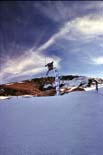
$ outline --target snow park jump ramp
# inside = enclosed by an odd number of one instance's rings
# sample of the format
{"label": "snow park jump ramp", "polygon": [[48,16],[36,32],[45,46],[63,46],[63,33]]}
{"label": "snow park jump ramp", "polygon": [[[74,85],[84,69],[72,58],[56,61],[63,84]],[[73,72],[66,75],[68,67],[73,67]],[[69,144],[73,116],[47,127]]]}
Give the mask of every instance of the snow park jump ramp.
{"label": "snow park jump ramp", "polygon": [[28,98],[18,97],[14,97],[8,100],[1,100],[0,103],[0,155],[103,155],[103,94],[103,88],[101,88],[98,93],[94,91],[77,92],[73,92],[69,94],[63,96],[45,97],[34,97]]}

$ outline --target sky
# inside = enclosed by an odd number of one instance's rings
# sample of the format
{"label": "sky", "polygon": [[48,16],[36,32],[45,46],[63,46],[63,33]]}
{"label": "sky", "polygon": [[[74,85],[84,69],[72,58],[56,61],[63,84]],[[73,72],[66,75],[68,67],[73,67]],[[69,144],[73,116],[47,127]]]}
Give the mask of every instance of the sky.
{"label": "sky", "polygon": [[[92,77],[98,77],[103,78],[103,1],[40,1],[4,1],[0,1],[0,83],[4,83],[23,80],[38,77],[45,76],[47,69],[44,64],[54,61],[54,65],[58,70],[60,75],[82,75]],[[55,75],[52,71],[49,75]]]}

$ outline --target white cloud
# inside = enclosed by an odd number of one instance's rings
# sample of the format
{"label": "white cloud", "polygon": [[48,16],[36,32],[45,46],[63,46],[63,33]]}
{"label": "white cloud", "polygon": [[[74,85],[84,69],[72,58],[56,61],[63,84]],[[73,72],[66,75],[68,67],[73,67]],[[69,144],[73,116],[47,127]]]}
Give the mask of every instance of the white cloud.
{"label": "white cloud", "polygon": [[103,16],[88,15],[90,16],[86,16],[81,18],[77,18],[73,20],[66,23],[65,24],[63,28],[62,26],[62,28],[58,34],[59,37],[62,38],[69,40],[84,40],[84,38],[86,42],[91,40],[92,39],[96,38],[98,35],[102,35],[103,33]]}
{"label": "white cloud", "polygon": [[92,58],[92,62],[97,65],[103,65],[103,56],[95,58]]}
{"label": "white cloud", "polygon": [[47,42],[40,46],[37,50],[39,52],[41,52],[45,50],[49,47],[54,43],[56,38],[54,34]]}
{"label": "white cloud", "polygon": [[76,23],[75,28],[81,32],[82,33],[88,35],[92,35],[92,34],[96,35],[97,33],[97,35],[102,33],[103,35],[103,17],[98,17],[95,19],[94,17],[94,19],[90,17],[89,18],[87,17],[83,17],[85,18],[78,19],[75,23],[75,25]]}

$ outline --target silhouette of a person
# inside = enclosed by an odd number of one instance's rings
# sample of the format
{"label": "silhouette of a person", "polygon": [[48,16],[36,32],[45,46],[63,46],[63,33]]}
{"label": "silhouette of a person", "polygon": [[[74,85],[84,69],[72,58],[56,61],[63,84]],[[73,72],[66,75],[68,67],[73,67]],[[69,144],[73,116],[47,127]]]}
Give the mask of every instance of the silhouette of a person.
{"label": "silhouette of a person", "polygon": [[49,71],[53,70],[53,60],[52,62],[45,65],[45,67],[48,67],[48,71],[47,71],[46,75],[48,75]]}

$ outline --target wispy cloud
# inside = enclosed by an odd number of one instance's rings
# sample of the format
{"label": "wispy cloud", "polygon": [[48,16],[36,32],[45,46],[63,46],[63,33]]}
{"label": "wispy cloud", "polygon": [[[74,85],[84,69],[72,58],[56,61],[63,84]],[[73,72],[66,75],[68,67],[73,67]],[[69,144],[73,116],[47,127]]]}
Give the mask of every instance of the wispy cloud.
{"label": "wispy cloud", "polygon": [[101,15],[103,8],[103,2],[99,1],[94,1],[96,2],[90,1],[76,1],[72,2],[68,1],[53,1],[55,2],[49,1],[45,1],[47,2],[37,2],[35,3],[34,1],[34,7],[35,7],[46,16],[52,20],[56,22],[61,22],[59,23],[63,22],[61,23],[68,21],[68,19],[72,19],[78,17],[76,16],[81,17],[82,17],[91,12],[94,12],[94,9],[96,14],[100,13]]}
{"label": "wispy cloud", "polygon": [[[102,38],[100,43],[99,35],[103,37],[103,2],[79,2],[71,3],[59,1],[55,2],[48,1],[48,2],[41,3],[43,2],[34,2],[34,6],[37,10],[35,11],[41,11],[38,13],[41,13],[47,17],[52,21],[55,23],[59,23],[61,25],[57,26],[60,27],[58,31],[54,34],[46,41],[41,46],[39,43],[43,38],[44,34],[47,32],[46,29],[42,31],[39,30],[39,26],[35,23],[36,27],[35,32],[38,28],[38,36],[32,48],[25,51],[24,52],[25,49],[22,50],[24,54],[19,53],[21,54],[16,59],[14,58],[7,57],[7,62],[5,63],[4,64],[5,58],[2,60],[3,64],[0,77],[3,79],[7,73],[12,79],[12,77],[16,77],[35,74],[40,73],[45,70],[45,58],[44,51],[49,50],[47,49],[54,45],[65,50],[67,54],[69,46],[68,47],[69,41],[82,43],[87,44],[97,39],[98,43],[98,47],[99,45],[102,49]],[[78,57],[81,58],[80,61],[84,61],[85,63],[89,63],[99,65],[103,64],[103,57],[101,56],[97,57],[97,56],[102,54],[98,52],[100,54],[95,54],[95,51],[92,50],[92,52],[88,51],[79,45],[74,48],[73,46],[74,54],[78,54]],[[55,61],[55,65],[56,67],[60,67],[61,55],[57,54],[60,56],[48,56],[47,58],[48,62],[51,61]],[[18,18],[15,22],[22,23],[22,22],[23,21]],[[8,50],[10,50],[14,51],[16,47],[10,47],[12,48]],[[65,42],[66,40],[65,46],[61,41]],[[28,14],[29,21],[31,19]],[[36,48],[37,44],[40,47]],[[96,10],[93,12],[91,11]],[[91,53],[94,52],[94,54]],[[21,49],[21,44],[20,47]]]}
{"label": "wispy cloud", "polygon": [[[20,77],[28,75],[30,75],[31,78],[31,75],[37,74],[43,72],[44,72],[44,75],[46,71],[45,64],[45,55],[44,55],[39,52],[35,52],[31,49],[27,51],[26,50],[25,54],[24,54],[19,57],[15,59],[12,59],[8,57],[7,63],[2,67],[0,76],[1,80],[2,81],[5,76],[5,75],[9,74],[9,79],[13,77],[13,78],[16,77]],[[51,57],[46,57],[46,58],[48,62],[53,61],[55,62],[55,66],[57,67],[61,67],[60,66],[59,64],[61,59],[59,57],[53,56]]]}
{"label": "wispy cloud", "polygon": [[[15,74],[15,76],[18,76],[20,73],[20,76],[28,74],[33,74],[39,73],[45,69],[45,68],[41,67],[44,66],[45,56],[43,55],[43,51],[44,51],[52,45],[56,43],[58,40],[65,39],[71,40],[72,39],[77,40],[83,37],[84,38],[88,40],[88,38],[93,38],[100,34],[103,34],[103,17],[98,17],[93,18],[90,16],[85,16],[87,17],[79,18],[74,19],[76,20],[69,21],[63,26],[62,26],[58,32],[53,35],[50,39],[38,48],[36,50],[35,47],[34,47],[26,52],[22,55],[16,59],[8,59],[8,60],[3,69],[2,73],[1,77],[2,76],[6,73]],[[57,66],[58,66],[60,62],[60,58],[58,57],[51,57],[53,58],[48,57],[48,61],[55,61]],[[97,64],[101,64],[103,60],[103,58],[94,59],[93,62]],[[90,59],[88,59],[88,56],[87,53],[83,60],[89,60],[90,62]],[[89,56],[91,59],[90,55]],[[68,38],[67,36],[68,34]]]}
{"label": "wispy cloud", "polygon": [[60,37],[62,33],[62,37],[69,40],[79,40],[77,41],[84,39],[86,40],[84,41],[90,40],[90,42],[92,38],[93,39],[99,35],[103,34],[103,16],[98,16],[88,15],[90,16],[86,16],[81,18],[77,18],[74,20],[67,22],[63,28],[61,29],[59,33],[60,33]]}
{"label": "wispy cloud", "polygon": [[103,16],[98,16],[93,18],[93,16],[88,16],[90,17],[85,17],[77,20],[76,23],[75,28],[76,26],[77,31],[78,30],[85,35],[94,35],[103,34]]}
{"label": "wispy cloud", "polygon": [[40,50],[44,48],[44,49],[47,48],[58,40],[62,39],[75,40],[79,41],[79,39],[82,40],[80,39],[85,39],[85,41],[88,40],[88,41],[92,39],[93,39],[99,35],[102,35],[103,33],[103,16],[99,16],[89,15],[90,16],[86,16],[81,18],[77,18],[74,20],[69,21],[64,24],[65,25],[61,27],[59,31],[52,36],[47,42],[40,47],[41,48]]}

